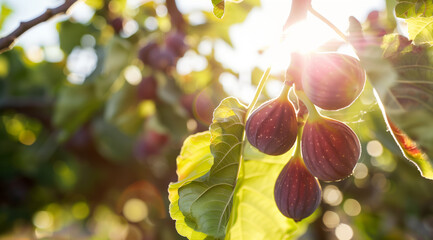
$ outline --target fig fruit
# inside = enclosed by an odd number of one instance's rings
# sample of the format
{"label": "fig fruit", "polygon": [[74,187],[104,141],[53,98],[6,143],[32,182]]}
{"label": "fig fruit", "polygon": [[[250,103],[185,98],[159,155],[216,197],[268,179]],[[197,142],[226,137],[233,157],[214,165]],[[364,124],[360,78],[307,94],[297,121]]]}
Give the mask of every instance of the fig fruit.
{"label": "fig fruit", "polygon": [[303,90],[312,103],[323,109],[330,110],[337,110],[349,106],[361,93],[365,83],[365,73],[359,61],[356,59],[350,56],[337,53],[313,53],[304,58],[305,68],[303,72],[302,84]]}
{"label": "fig fruit", "polygon": [[165,43],[168,49],[169,49],[178,57],[182,57],[188,49],[188,45],[185,42],[185,34],[182,33],[178,31],[175,31],[168,34],[165,39]]}
{"label": "fig fruit", "polygon": [[152,61],[151,56],[152,55],[154,55],[153,51],[158,51],[159,49],[159,47],[157,43],[153,41],[151,41],[147,43],[147,44],[140,48],[139,52],[138,53],[138,58],[146,65],[150,65]]}
{"label": "fig fruit", "polygon": [[118,34],[123,30],[124,20],[122,17],[117,17],[113,19],[109,22],[111,26],[112,26],[115,33]]}
{"label": "fig fruit", "polygon": [[281,213],[287,217],[294,219],[297,222],[311,215],[317,208],[321,200],[321,187],[318,181],[306,168],[301,157],[293,157],[285,166],[278,176],[274,190],[274,195],[277,206]]}
{"label": "fig fruit", "polygon": [[325,181],[335,181],[343,179],[351,175],[354,168],[361,154],[360,142],[357,136],[351,128],[342,122],[328,118],[320,117],[313,119],[308,118],[304,127],[301,144],[302,146],[302,154],[306,166],[311,173],[319,179]]}
{"label": "fig fruit", "polygon": [[297,136],[297,122],[295,110],[292,104],[287,97],[288,89],[285,88],[279,97],[268,101],[264,103],[251,114],[246,123],[246,136],[251,145],[255,147],[262,152],[269,155],[280,155],[288,151],[293,145]]}
{"label": "fig fruit", "polygon": [[143,100],[155,100],[157,97],[157,83],[156,79],[152,76],[147,76],[149,77],[143,77],[137,87],[137,94],[138,100],[142,101]]}
{"label": "fig fruit", "polygon": [[170,68],[171,68],[175,67],[176,63],[176,57],[172,51],[170,49],[166,48],[158,48],[160,49],[153,50],[149,53],[149,57],[150,63],[149,65],[155,69],[166,72],[170,70]]}

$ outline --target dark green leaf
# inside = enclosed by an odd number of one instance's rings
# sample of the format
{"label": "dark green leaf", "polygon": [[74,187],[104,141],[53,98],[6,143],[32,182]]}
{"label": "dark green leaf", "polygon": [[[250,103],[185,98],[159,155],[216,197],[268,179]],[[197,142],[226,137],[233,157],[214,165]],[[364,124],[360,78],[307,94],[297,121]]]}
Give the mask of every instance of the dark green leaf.
{"label": "dark green leaf", "polygon": [[207,130],[207,132],[200,133],[190,136],[185,140],[179,156],[177,158],[177,168],[178,182],[172,183],[169,186],[170,214],[173,219],[176,220],[176,228],[179,234],[188,238],[197,240],[206,239],[212,239],[211,237],[206,238],[206,234],[199,232],[195,230],[197,226],[191,224],[190,222],[191,227],[186,224],[185,217],[179,209],[179,205],[178,200],[179,200],[178,189],[183,186],[200,177],[207,173],[210,169],[213,163],[213,157],[210,151],[210,134]]}
{"label": "dark green leaf", "polygon": [[241,155],[241,151],[244,129],[244,117],[246,109],[237,99],[231,98],[227,98],[221,102],[220,106],[215,110],[213,123],[211,125],[211,143],[210,148],[211,152],[214,157],[214,162],[209,172],[205,175],[180,188],[179,191],[179,208],[184,215],[187,224],[194,227],[196,231],[202,232],[214,238],[224,238],[232,207],[232,203]]}

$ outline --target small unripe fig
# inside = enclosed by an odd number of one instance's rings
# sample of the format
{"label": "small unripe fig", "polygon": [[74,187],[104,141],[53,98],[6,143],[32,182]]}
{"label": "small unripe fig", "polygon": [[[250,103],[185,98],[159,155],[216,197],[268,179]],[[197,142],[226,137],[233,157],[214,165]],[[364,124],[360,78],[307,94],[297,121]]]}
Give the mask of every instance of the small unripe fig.
{"label": "small unripe fig", "polygon": [[304,127],[301,144],[302,144],[302,154],[306,166],[311,173],[319,179],[325,181],[335,181],[343,179],[351,175],[354,168],[361,154],[360,142],[357,136],[350,127],[342,122],[328,118],[320,117],[313,119],[308,119]]}
{"label": "small unripe fig", "polygon": [[251,145],[255,147],[262,152],[269,155],[280,155],[288,151],[293,145],[296,139],[297,133],[297,123],[296,114],[292,103],[288,100],[287,95],[288,89],[283,91],[280,97],[271,100],[264,103],[251,114],[246,123],[246,136]]}
{"label": "small unripe fig", "polygon": [[143,77],[137,87],[137,94],[138,100],[155,100],[157,97],[157,83],[156,79],[152,76],[147,76],[149,77]]}
{"label": "small unripe fig", "polygon": [[359,61],[356,59],[350,56],[337,53],[314,53],[304,58],[305,68],[303,72],[302,85],[304,91],[313,104],[323,109],[330,110],[337,110],[349,106],[361,93],[365,83],[365,73]]}
{"label": "small unripe fig", "polygon": [[279,175],[276,182],[274,190],[274,195],[277,206],[281,213],[287,217],[294,219],[297,222],[311,215],[317,208],[321,200],[321,187],[318,181],[306,168],[301,158],[299,157],[293,157],[285,166]]}

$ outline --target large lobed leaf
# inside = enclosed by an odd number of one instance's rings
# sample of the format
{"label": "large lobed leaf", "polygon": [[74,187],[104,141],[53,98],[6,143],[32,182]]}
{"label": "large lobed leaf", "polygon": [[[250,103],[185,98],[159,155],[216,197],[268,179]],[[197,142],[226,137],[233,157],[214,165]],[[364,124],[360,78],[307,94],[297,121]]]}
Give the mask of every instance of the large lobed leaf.
{"label": "large lobed leaf", "polygon": [[185,140],[179,156],[177,158],[177,168],[178,182],[172,183],[168,187],[170,204],[169,211],[171,216],[176,222],[176,228],[179,234],[190,239],[198,239],[196,240],[206,239],[206,234],[195,231],[195,226],[188,226],[185,221],[185,217],[179,209],[178,200],[179,200],[178,189],[183,186],[200,177],[207,173],[213,164],[213,157],[210,151],[210,138],[211,136],[209,132],[203,132],[190,136]]}
{"label": "large lobed leaf", "polygon": [[186,221],[193,223],[197,230],[215,238],[222,238],[224,237],[232,206],[232,200],[236,183],[241,154],[241,148],[243,139],[245,107],[234,98],[224,99],[214,113],[214,120],[210,127],[211,137],[210,151],[214,157],[214,162],[209,172],[201,178],[195,180],[179,189],[179,207],[181,211],[185,216]]}
{"label": "large lobed leaf", "polygon": [[[356,26],[356,22],[352,18],[351,27],[352,32],[351,36],[355,36],[356,41],[351,41],[357,49],[358,55],[367,73],[369,79],[376,90],[383,106],[382,110],[385,120],[391,120],[395,129],[390,128],[392,134],[399,145],[404,156],[415,163],[423,176],[433,180],[433,85],[432,48],[421,47],[412,45],[407,39],[396,34],[387,35],[384,39],[381,47],[365,42],[359,45],[360,39],[355,31],[360,26]],[[413,148],[417,149],[415,152]]]}

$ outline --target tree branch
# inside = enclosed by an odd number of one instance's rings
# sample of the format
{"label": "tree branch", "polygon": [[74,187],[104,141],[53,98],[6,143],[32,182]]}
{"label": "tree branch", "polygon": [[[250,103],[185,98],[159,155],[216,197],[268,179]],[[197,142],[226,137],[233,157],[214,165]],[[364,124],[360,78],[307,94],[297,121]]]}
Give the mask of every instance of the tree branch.
{"label": "tree branch", "polygon": [[48,20],[56,15],[66,13],[67,11],[77,0],[65,0],[65,3],[59,6],[59,7],[47,9],[44,13],[37,17],[31,20],[20,23],[19,27],[12,32],[8,35],[0,39],[0,54],[6,51],[11,50],[14,44],[19,37],[28,30],[33,27],[39,24]]}

